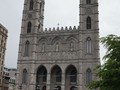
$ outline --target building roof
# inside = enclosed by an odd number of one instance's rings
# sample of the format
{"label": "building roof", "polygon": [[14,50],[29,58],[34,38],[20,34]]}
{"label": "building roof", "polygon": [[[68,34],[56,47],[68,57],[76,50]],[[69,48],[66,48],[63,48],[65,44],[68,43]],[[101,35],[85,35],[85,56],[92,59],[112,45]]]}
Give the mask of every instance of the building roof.
{"label": "building roof", "polygon": [[0,28],[3,28],[8,34],[8,31],[0,22]]}

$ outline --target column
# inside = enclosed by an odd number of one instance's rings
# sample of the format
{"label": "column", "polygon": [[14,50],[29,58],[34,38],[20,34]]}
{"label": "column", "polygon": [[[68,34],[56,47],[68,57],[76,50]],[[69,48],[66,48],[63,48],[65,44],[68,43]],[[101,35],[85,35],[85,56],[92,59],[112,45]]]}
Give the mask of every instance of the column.
{"label": "column", "polygon": [[77,85],[77,90],[83,90],[84,80],[84,78],[83,73],[84,75],[83,70],[83,64],[79,62],[79,66],[78,70],[77,81],[78,85],[77,83],[78,87]]}
{"label": "column", "polygon": [[36,84],[36,78],[35,65],[34,63],[36,62],[32,61],[30,62],[32,63],[30,69],[31,67],[30,71],[29,80],[29,88],[27,89],[31,90],[35,90]]}
{"label": "column", "polygon": [[65,90],[65,73],[62,73],[62,81],[61,90]]}
{"label": "column", "polygon": [[50,73],[47,73],[47,87],[46,85],[47,89],[45,90],[50,90]]}

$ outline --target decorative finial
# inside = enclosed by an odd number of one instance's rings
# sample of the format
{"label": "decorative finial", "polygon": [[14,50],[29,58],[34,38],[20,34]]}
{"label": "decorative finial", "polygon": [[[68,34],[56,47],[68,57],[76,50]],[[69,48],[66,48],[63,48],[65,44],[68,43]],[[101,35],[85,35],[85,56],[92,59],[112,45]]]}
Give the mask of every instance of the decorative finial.
{"label": "decorative finial", "polygon": [[57,26],[59,27],[60,24],[58,22]]}

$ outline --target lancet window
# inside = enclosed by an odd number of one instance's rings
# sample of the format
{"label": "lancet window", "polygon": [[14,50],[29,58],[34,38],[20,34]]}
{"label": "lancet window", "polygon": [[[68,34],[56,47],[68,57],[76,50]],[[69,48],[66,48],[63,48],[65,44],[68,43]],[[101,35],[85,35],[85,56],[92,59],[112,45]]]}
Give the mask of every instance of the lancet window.
{"label": "lancet window", "polygon": [[91,0],[86,0],[86,4],[91,4]]}
{"label": "lancet window", "polygon": [[27,29],[27,33],[31,33],[31,30],[32,26],[31,22],[28,22]]}
{"label": "lancet window", "polygon": [[86,53],[90,53],[88,54],[92,53],[92,41],[90,37],[89,36],[86,40]]}
{"label": "lancet window", "polygon": [[30,0],[29,10],[33,10],[34,3],[33,0]]}
{"label": "lancet window", "polygon": [[29,56],[30,44],[30,42],[28,41],[26,41],[25,46],[25,53],[24,54],[25,56]]}
{"label": "lancet window", "polygon": [[91,29],[91,25],[92,27],[91,22],[91,17],[88,16],[86,20],[86,27],[87,29]]}
{"label": "lancet window", "polygon": [[22,79],[22,83],[25,84],[27,83],[27,76],[28,74],[26,69],[24,69],[23,72]]}
{"label": "lancet window", "polygon": [[86,74],[86,84],[89,84],[92,80],[92,73],[90,69],[87,69]]}

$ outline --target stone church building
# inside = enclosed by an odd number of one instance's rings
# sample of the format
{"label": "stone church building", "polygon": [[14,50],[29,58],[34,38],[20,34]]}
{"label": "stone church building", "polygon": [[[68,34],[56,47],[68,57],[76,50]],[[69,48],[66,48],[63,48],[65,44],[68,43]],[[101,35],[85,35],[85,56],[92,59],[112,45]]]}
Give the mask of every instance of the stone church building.
{"label": "stone church building", "polygon": [[80,18],[78,27],[71,27],[47,29],[43,30],[44,13],[44,9],[45,1],[43,0],[24,0],[24,6],[22,22],[20,38],[18,57],[17,71],[16,90],[88,90],[87,85],[90,81],[98,79],[97,78],[94,69],[99,63],[99,34],[98,5],[98,0],[80,0],[79,13],[79,18]]}

